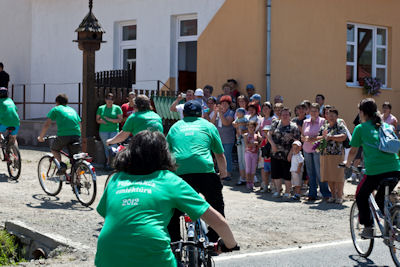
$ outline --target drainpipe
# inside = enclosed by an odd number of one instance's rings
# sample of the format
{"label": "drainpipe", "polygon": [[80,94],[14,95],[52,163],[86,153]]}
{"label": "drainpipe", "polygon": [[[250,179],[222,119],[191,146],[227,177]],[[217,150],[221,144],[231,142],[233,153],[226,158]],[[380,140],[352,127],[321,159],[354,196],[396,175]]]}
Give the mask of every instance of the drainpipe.
{"label": "drainpipe", "polygon": [[267,0],[267,6],[266,10],[267,16],[267,43],[266,72],[266,97],[267,101],[271,101],[271,8],[272,0]]}

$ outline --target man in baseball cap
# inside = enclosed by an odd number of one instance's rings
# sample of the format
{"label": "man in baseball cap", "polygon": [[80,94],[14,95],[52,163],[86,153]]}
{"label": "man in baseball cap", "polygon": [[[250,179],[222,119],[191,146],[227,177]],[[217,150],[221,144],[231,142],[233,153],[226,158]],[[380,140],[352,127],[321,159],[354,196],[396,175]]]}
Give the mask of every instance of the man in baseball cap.
{"label": "man in baseball cap", "polygon": [[[171,153],[175,159],[178,167],[175,173],[183,179],[197,191],[203,195],[209,204],[224,216],[224,205],[222,191],[222,186],[220,178],[227,177],[226,166],[226,159],[224,155],[224,150],[219,133],[215,125],[206,120],[201,118],[202,110],[200,103],[194,99],[184,104],[183,114],[184,118],[175,123],[170,129],[167,136],[167,140]],[[177,209],[169,224],[168,229],[172,242],[181,240],[180,234],[179,219],[181,214]],[[208,235],[211,242],[216,242],[218,239],[218,235],[214,230],[210,229]],[[217,175],[214,168],[212,153],[214,153],[221,176]]]}

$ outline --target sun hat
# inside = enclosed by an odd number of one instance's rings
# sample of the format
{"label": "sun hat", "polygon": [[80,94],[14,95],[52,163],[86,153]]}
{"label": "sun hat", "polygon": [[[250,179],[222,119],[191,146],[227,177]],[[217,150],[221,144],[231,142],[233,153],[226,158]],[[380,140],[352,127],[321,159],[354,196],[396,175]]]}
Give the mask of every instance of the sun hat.
{"label": "sun hat", "polygon": [[252,84],[247,84],[246,86],[246,90],[249,89],[255,89],[254,85]]}
{"label": "sun hat", "polygon": [[261,100],[261,96],[259,94],[255,94],[250,97],[250,101],[255,101],[256,100],[260,102]]}
{"label": "sun hat", "polygon": [[266,125],[263,127],[263,131],[269,131],[271,129],[271,125]]}
{"label": "sun hat", "polygon": [[245,114],[246,112],[247,111],[243,108],[238,108],[236,111],[236,113],[240,113],[238,112]]}
{"label": "sun hat", "polygon": [[203,89],[199,88],[197,90],[196,88],[194,95],[197,96],[204,96],[204,94]]}

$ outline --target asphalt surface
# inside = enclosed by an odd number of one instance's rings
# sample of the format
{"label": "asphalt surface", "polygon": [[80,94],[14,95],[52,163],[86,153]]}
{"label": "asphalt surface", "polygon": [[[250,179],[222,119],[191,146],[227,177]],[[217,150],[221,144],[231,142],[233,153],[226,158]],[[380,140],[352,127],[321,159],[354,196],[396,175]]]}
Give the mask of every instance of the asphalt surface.
{"label": "asphalt surface", "polygon": [[359,256],[353,246],[351,240],[341,241],[329,243],[323,243],[299,247],[277,250],[272,250],[263,252],[243,254],[228,256],[223,255],[214,258],[215,267],[241,267],[245,266],[252,267],[279,266],[294,266],[299,267],[322,266],[326,267],[330,266],[334,267],[343,266],[395,266],[392,260],[388,246],[384,245],[381,239],[376,239],[373,251],[367,259]]}

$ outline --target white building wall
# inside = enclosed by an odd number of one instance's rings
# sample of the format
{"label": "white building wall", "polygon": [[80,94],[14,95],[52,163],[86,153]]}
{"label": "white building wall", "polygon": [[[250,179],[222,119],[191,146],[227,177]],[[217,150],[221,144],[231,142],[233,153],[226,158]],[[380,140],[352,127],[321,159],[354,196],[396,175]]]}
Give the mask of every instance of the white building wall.
{"label": "white building wall", "polygon": [[[0,16],[1,20],[0,25],[0,62],[3,62],[5,69],[10,75],[10,88],[12,84],[30,83],[31,55],[31,37],[32,27],[31,29],[32,19],[31,0],[0,0]],[[16,86],[14,94],[16,101],[22,101],[22,86]]]}
{"label": "white building wall", "polygon": [[[119,22],[135,20],[137,24],[137,71],[136,75],[137,87],[144,89],[155,89],[157,85],[156,80],[166,81],[175,74],[175,70],[171,68],[176,60],[173,47],[175,43],[174,38],[174,18],[179,15],[196,14],[198,19],[198,37],[207,26],[225,0],[129,0],[95,0],[93,12],[105,30],[103,38],[107,43],[102,44],[101,50],[96,53],[96,71],[118,69],[116,62],[117,43],[114,39],[116,36],[115,31]],[[32,26],[24,30],[28,33],[31,29],[31,57],[30,75],[23,75],[27,78],[20,81],[36,84],[49,83],[67,83],[63,85],[48,85],[52,88],[46,88],[46,100],[51,102],[60,91],[65,92],[69,95],[71,101],[77,101],[77,83],[81,81],[82,73],[82,53],[73,41],[77,38],[75,30],[88,11],[88,0],[36,0],[31,2],[32,6]],[[43,99],[42,85],[33,85],[29,91],[28,98],[34,101]],[[31,117],[44,117],[50,107],[37,105],[30,110]],[[0,0],[7,1],[7,5],[17,8],[14,0]],[[11,45],[6,48],[16,54],[15,48]],[[1,2],[0,8],[1,10],[4,2]],[[27,6],[29,1],[25,0]]]}

